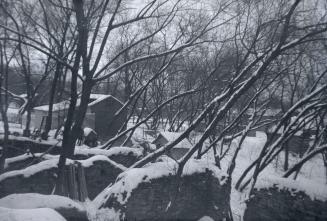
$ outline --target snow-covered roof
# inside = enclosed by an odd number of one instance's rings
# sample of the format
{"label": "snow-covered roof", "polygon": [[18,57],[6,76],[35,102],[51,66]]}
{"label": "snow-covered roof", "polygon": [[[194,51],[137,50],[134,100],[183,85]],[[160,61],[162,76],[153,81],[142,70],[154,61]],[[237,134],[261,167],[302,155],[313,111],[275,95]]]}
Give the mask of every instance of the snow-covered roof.
{"label": "snow-covered roof", "polygon": [[[182,133],[178,132],[170,132],[166,131],[164,132],[160,132],[159,136],[158,137],[155,141],[153,141],[154,144],[159,137],[160,139],[160,136],[164,137],[168,142],[171,142],[177,139]],[[188,139],[186,138],[184,139],[178,143],[175,147],[191,148],[192,146],[192,145]]]}
{"label": "snow-covered roof", "polygon": [[90,99],[96,99],[88,104],[90,105],[88,106],[92,106],[108,98],[111,98],[117,101],[121,104],[123,104],[122,102],[113,96],[112,95],[98,94],[91,94],[90,97]]}
{"label": "snow-covered roof", "polygon": [[[53,106],[52,110],[55,111],[65,110],[69,108],[69,104],[70,102],[66,100],[67,101],[63,101],[58,103],[53,104]],[[41,105],[43,106],[34,107],[34,110],[44,111],[48,111],[49,109],[49,105]]]}
{"label": "snow-covered roof", "polygon": [[[113,96],[112,95],[98,94],[91,94],[90,97],[91,100],[94,100],[88,104],[88,106],[92,106],[108,98],[111,98],[115,100],[121,104],[123,104],[122,102]],[[53,111],[56,111],[65,110],[69,108],[70,101],[68,100],[66,100],[61,102],[53,104]],[[49,110],[49,105],[44,105],[36,107],[35,106],[34,110],[47,111]],[[80,105],[80,97],[77,101],[76,107]]]}

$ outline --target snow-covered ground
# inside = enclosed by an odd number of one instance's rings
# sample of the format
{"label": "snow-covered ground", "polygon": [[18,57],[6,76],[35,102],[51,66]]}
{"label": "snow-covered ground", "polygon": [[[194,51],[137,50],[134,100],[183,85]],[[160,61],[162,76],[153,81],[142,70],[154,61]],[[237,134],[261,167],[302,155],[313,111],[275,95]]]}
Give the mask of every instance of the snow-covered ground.
{"label": "snow-covered ground", "polygon": [[42,221],[40,220],[47,221],[66,221],[66,219],[59,214],[59,213],[52,209],[48,208],[28,209],[12,209],[4,208],[0,207],[0,220],[3,221]]}
{"label": "snow-covered ground", "polygon": [[76,209],[76,210],[81,212],[85,212],[85,209],[83,205],[66,197],[55,195],[46,195],[35,193],[27,193],[23,194],[13,194],[0,199],[0,207],[15,209],[26,209],[45,208],[58,209],[62,208],[71,209]]}
{"label": "snow-covered ground", "polygon": [[[258,188],[266,186],[275,182],[281,184],[285,188],[289,185],[290,189],[294,188],[299,189],[304,191],[313,198],[317,198],[317,196],[323,197],[327,196],[327,190],[325,170],[322,158],[320,155],[315,157],[306,163],[299,174],[296,181],[288,180],[287,182],[281,178],[284,172],[282,167],[283,163],[283,153],[281,153],[279,157],[260,174],[257,185]],[[262,132],[257,132],[255,137],[246,137],[236,160],[236,166],[232,178],[232,184],[233,186],[244,171],[258,156],[267,139],[266,134]],[[241,220],[244,211],[246,207],[245,201],[248,197],[246,190],[242,193],[241,193],[236,190],[232,186],[231,202],[232,212],[236,221]],[[231,159],[232,154],[235,150],[238,140],[236,139],[231,146],[231,150],[221,162],[222,169],[226,170]],[[292,165],[299,160],[296,156],[290,154],[290,165]],[[214,160],[212,150],[205,157],[210,161]]]}
{"label": "snow-covered ground", "polygon": [[[280,153],[280,156],[260,174],[257,187],[261,188],[271,184],[271,181],[280,183],[280,188],[301,189],[314,199],[327,196],[326,174],[321,154],[317,156],[306,163],[299,174],[296,181],[286,181],[280,178],[284,172],[282,168],[284,155]],[[31,199],[34,199],[32,195],[25,195],[20,198],[20,204],[15,205],[9,203],[10,201],[7,197],[6,201],[0,201],[0,220],[21,220],[23,216],[26,218],[22,220],[49,220],[52,221],[58,220],[64,220],[61,216],[51,209],[34,209],[40,207],[31,203]],[[243,172],[256,158],[267,139],[265,133],[257,132],[256,137],[247,137],[243,144],[236,161],[236,167],[232,179],[233,185]],[[88,155],[101,155],[82,162],[90,166],[94,160],[108,160],[106,156],[117,153],[130,152],[132,148],[121,148],[117,149],[113,148],[108,151],[95,148],[91,149],[83,147],[76,147],[76,153]],[[232,187],[231,203],[232,211],[236,221],[241,220],[242,215],[246,207],[245,202],[248,196],[246,192],[240,193]],[[27,176],[45,167],[55,167],[57,163],[57,159],[50,158],[27,170],[22,170],[22,175]],[[149,142],[153,141],[154,137],[146,133],[146,128],[144,124],[144,127],[137,128],[134,133],[133,138],[140,141],[145,140]],[[221,162],[222,170],[226,170],[237,145],[238,140],[236,138],[231,145],[231,150]],[[96,207],[89,201],[85,206],[89,214],[100,215],[94,211]],[[214,163],[213,151],[209,151],[205,156],[204,160],[209,164]],[[161,157],[161,161],[166,165],[173,165],[177,162],[172,161],[166,157]],[[18,125],[10,125],[10,131],[16,131],[22,133],[22,128]],[[299,160],[296,156],[290,155],[290,166]],[[154,176],[159,173],[161,174],[165,171],[156,168],[152,171]],[[49,141],[41,141],[50,144],[58,144],[57,140],[51,138]],[[142,155],[141,150],[134,149],[132,153],[138,156]],[[4,176],[0,176],[0,180],[17,172],[10,172]],[[20,157],[6,160],[6,165]],[[11,136],[15,139],[31,140],[27,138]],[[52,203],[46,202],[48,208],[53,208]],[[200,134],[195,134],[192,140],[196,140]],[[134,181],[143,176],[137,174]],[[45,218],[52,213],[53,219]],[[11,205],[9,209],[1,208],[6,206]],[[3,127],[0,122],[0,134]],[[35,219],[35,214],[42,219]],[[105,211],[114,215],[113,211]],[[19,158],[28,157],[28,155],[24,155]],[[121,167],[122,170],[126,170],[126,168]],[[95,220],[100,220],[98,216]]]}
{"label": "snow-covered ground", "polygon": [[[23,126],[20,124],[13,123],[9,123],[9,129],[10,133],[12,133],[16,132],[20,134],[20,136],[23,132]],[[3,121],[0,121],[0,134],[3,134],[4,132],[4,128]]]}

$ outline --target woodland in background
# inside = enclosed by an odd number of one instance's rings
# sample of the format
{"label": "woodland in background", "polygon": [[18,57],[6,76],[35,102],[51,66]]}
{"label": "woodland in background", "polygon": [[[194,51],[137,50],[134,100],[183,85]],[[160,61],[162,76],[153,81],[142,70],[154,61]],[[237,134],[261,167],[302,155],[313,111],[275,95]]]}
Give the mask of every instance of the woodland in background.
{"label": "woodland in background", "polygon": [[[240,141],[229,165],[227,172],[230,176],[235,168],[235,161],[244,140],[248,133],[258,127],[275,125],[268,140],[262,149],[259,156],[243,173],[235,187],[240,190],[248,186],[253,188],[259,175],[280,153],[285,152],[284,177],[296,176],[303,164],[318,154],[327,154],[327,62],[327,34],[327,3],[322,0],[277,0],[241,0],[199,1],[175,0],[171,1],[87,0],[0,0],[0,95],[1,114],[4,124],[4,152],[1,157],[2,167],[6,156],[6,143],[9,138],[9,125],[6,115],[10,98],[25,92],[25,103],[21,110],[27,117],[24,134],[29,137],[31,114],[34,105],[49,104],[48,118],[42,138],[47,139],[51,126],[52,104],[64,100],[69,100],[70,104],[64,129],[56,192],[61,193],[65,187],[62,180],[66,159],[72,156],[91,93],[112,94],[124,102],[124,106],[116,113],[117,117],[127,109],[126,125],[133,117],[134,127],[122,127],[116,136],[103,144],[100,148],[110,148],[116,140],[126,135],[130,138],[137,127],[146,124],[149,130],[160,130],[161,125],[169,125],[168,131],[182,131],[178,139],[149,154],[130,167],[142,167],[171,149],[183,139],[190,136],[200,127],[204,128],[200,138],[183,158],[178,161],[180,175],[186,162],[195,154],[200,158],[211,149],[214,153],[217,167],[229,151],[221,144],[223,140],[239,137]],[[293,135],[308,128],[314,128],[313,141],[296,165],[289,165],[286,143]],[[271,109],[281,109],[279,117],[269,121],[262,116]],[[81,103],[75,105],[80,97]],[[203,145],[209,140],[210,145]]]}

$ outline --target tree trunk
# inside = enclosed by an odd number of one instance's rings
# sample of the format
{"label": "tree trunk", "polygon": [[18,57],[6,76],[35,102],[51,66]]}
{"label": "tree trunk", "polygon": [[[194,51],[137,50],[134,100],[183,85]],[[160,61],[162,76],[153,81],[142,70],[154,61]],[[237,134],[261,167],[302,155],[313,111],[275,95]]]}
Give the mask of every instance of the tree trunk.
{"label": "tree trunk", "polygon": [[[285,155],[284,153],[284,163],[283,167],[284,171],[287,171],[289,168],[289,144],[287,143],[289,143],[287,140],[285,144],[281,144],[285,147],[283,147]],[[285,131],[287,127],[287,123],[286,125],[285,123],[283,131]]]}
{"label": "tree trunk", "polygon": [[7,115],[5,108],[4,110],[4,106],[2,102],[3,101],[0,101],[1,105],[1,114],[3,123],[4,133],[2,149],[2,152],[0,149],[0,174],[2,174],[4,170],[5,160],[7,155],[8,149],[7,144],[8,146],[9,134],[9,127]]}
{"label": "tree trunk", "polygon": [[56,68],[56,69],[54,77],[51,88],[50,95],[49,104],[48,115],[46,119],[46,123],[45,126],[44,131],[42,134],[42,139],[47,140],[49,131],[51,130],[52,123],[52,119],[53,107],[56,90],[58,79],[60,74],[61,66],[58,61]]}
{"label": "tree trunk", "polygon": [[287,141],[284,145],[284,150],[285,150],[284,154],[285,153],[284,157],[285,157],[284,161],[284,165],[283,167],[284,171],[287,171],[289,167],[289,152],[288,143]]}

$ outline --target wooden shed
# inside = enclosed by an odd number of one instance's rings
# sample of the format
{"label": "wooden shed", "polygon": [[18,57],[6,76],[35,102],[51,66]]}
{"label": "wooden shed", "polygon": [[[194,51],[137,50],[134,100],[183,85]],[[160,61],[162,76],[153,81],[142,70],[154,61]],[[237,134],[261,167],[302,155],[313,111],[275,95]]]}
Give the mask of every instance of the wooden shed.
{"label": "wooden shed", "polygon": [[[86,115],[83,123],[83,127],[87,127],[93,129],[97,133],[99,141],[104,141],[113,137],[122,126],[126,118],[126,111],[118,119],[114,120],[114,116],[117,111],[123,106],[123,103],[116,98],[110,95],[98,94],[91,94]],[[63,126],[67,113],[69,105],[69,101],[63,101],[53,105],[52,124],[51,129],[56,129]],[[31,127],[38,128],[44,128],[45,120],[48,114],[49,105],[42,105],[44,106],[34,107],[32,114]],[[80,103],[80,100],[77,101],[77,107]]]}
{"label": "wooden shed", "polygon": [[[304,131],[299,131],[293,135],[287,140],[286,145],[286,146],[291,153],[298,155],[301,157],[302,157],[309,147],[312,140],[309,134]],[[279,130],[277,133],[273,138],[271,131],[267,132],[267,138],[268,140],[272,140],[272,142],[274,142],[281,136],[281,132]]]}
{"label": "wooden shed", "polygon": [[[192,145],[188,139],[186,138],[185,138],[170,150],[167,154],[167,155],[176,160],[180,159],[181,158],[189,151],[192,146]],[[158,136],[152,143],[155,144],[157,149],[165,145],[166,144],[175,140],[181,135],[181,133],[173,132],[160,132]]]}

